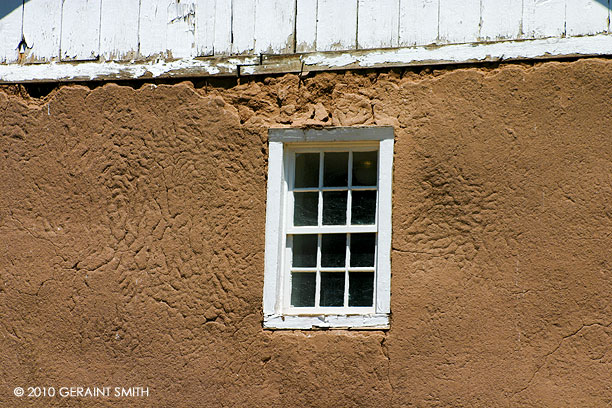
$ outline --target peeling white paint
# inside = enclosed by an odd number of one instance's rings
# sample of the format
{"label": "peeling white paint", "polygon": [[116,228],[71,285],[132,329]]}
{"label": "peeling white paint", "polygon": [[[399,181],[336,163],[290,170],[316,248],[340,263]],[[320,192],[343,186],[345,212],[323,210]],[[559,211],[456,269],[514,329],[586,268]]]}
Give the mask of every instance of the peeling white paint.
{"label": "peeling white paint", "polygon": [[339,56],[329,57],[324,54],[317,54],[309,56],[305,56],[302,60],[306,65],[317,65],[322,64],[335,67],[343,67],[356,62],[355,56],[348,52]]}
{"label": "peeling white paint", "polygon": [[131,78],[173,76],[177,73],[181,76],[188,76],[191,71],[198,75],[209,76],[217,75],[224,72],[228,75],[237,75],[237,65],[228,60],[220,62],[192,59],[184,59],[173,61],[161,61],[146,63],[131,63],[131,64],[112,62],[99,63],[93,62],[85,62],[77,64],[59,63],[22,65],[0,65],[0,82],[12,82],[70,80],[90,80],[108,78],[122,78],[127,79]]}
{"label": "peeling white paint", "polygon": [[327,328],[346,329],[350,328],[367,329],[379,329],[383,330],[389,328],[389,318],[387,314],[374,314],[370,315],[338,315],[316,316],[294,316],[268,315],[264,316],[264,327],[270,329],[289,329],[306,330],[314,328]]}
{"label": "peeling white paint", "polygon": [[60,38],[62,15],[62,0],[50,0],[43,2],[30,0],[24,4],[23,23],[23,27],[24,35],[28,48],[26,52],[26,61],[46,62],[59,59],[60,50]]}
{"label": "peeling white paint", "polygon": [[[184,58],[257,54],[291,54],[295,52],[336,51],[469,43],[479,44],[486,41],[575,37],[608,34],[610,7],[598,0],[466,0],[131,0],[28,0],[25,4],[20,0],[2,0],[4,15],[0,14],[0,63],[27,62],[49,62],[60,58],[65,61],[98,59],[124,61],[159,57]],[[16,49],[22,38],[22,30],[28,45],[25,55],[19,55]]]}
{"label": "peeling white paint", "polygon": [[[555,38],[526,41],[509,41],[493,43],[448,45],[434,48],[430,47],[418,47],[372,51],[361,54],[349,52],[329,57],[322,53],[305,56],[303,60],[306,66],[317,65],[333,68],[341,68],[353,65],[365,68],[388,64],[411,64],[417,62],[433,62],[458,63],[478,61],[540,58],[548,56],[595,55],[606,55],[612,53],[612,37],[607,35],[589,37]],[[257,67],[251,67],[252,73],[257,73]]]}
{"label": "peeling white paint", "polygon": [[61,53],[60,58],[65,61],[74,60],[92,60],[97,59],[100,53],[100,26],[101,0],[63,0],[62,16],[61,47]]}
{"label": "peeling white paint", "polygon": [[436,47],[417,47],[390,49],[315,53],[284,56],[277,56],[275,60],[264,59],[263,64],[259,65],[259,56],[200,59],[186,59],[140,63],[96,62],[36,64],[22,65],[14,64],[0,65],[0,82],[64,81],[73,80],[155,77],[201,76],[224,75],[228,76],[307,71],[311,70],[346,69],[473,62],[488,61],[552,58],[568,56],[595,56],[612,54],[612,36],[604,34],[594,36],[518,41],[507,41],[494,43],[449,45]]}

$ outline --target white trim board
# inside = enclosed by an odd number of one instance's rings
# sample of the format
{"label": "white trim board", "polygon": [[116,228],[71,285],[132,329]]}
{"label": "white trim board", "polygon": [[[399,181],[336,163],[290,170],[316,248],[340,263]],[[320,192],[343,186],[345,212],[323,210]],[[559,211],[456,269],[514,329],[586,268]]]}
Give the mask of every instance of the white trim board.
{"label": "white trim board", "polygon": [[[385,330],[389,328],[390,303],[392,210],[392,177],[394,134],[393,127],[335,127],[322,129],[305,129],[289,128],[269,129],[268,183],[267,188],[263,306],[263,327],[267,329],[300,329],[324,328],[347,329],[372,329]],[[378,175],[376,187],[378,192],[376,224],[367,227],[368,232],[377,232],[376,259],[371,269],[375,274],[373,290],[373,307],[347,307],[348,295],[345,291],[344,307],[321,308],[318,301],[319,282],[315,291],[314,307],[296,308],[290,304],[289,275],[300,268],[290,268],[291,255],[286,236],[296,234],[295,230],[300,229],[307,233],[322,234],[325,228],[321,221],[321,200],[318,208],[319,219],[316,227],[292,226],[292,200],[291,195],[295,152],[306,151],[328,152],[339,149],[353,151],[361,150],[365,146],[378,149]],[[330,226],[335,232],[348,233],[361,232],[360,227],[349,222],[347,226]],[[319,191],[323,188],[323,167],[319,167]],[[319,262],[322,250],[318,249],[317,271],[322,269]],[[350,220],[350,198],[349,194],[347,219]],[[347,182],[348,188],[352,188],[350,173]],[[342,272],[350,270],[348,263],[342,268]],[[350,169],[352,161],[350,154],[347,162]],[[322,241],[319,236],[319,248]],[[349,252],[347,247],[347,263]]]}
{"label": "white trim board", "polygon": [[592,36],[533,40],[459,44],[431,47],[425,46],[369,50],[308,53],[301,54],[231,57],[191,58],[167,61],[117,63],[113,62],[81,62],[20,65],[16,64],[0,65],[0,83],[53,82],[130,79],[257,75],[313,71],[434,65],[514,60],[549,59],[571,57],[612,55],[612,35],[601,34]]}

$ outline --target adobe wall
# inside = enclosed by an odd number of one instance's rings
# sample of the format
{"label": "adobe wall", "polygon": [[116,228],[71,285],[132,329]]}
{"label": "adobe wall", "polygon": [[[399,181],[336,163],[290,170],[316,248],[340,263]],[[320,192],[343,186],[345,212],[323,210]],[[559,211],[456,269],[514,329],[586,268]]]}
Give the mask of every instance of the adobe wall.
{"label": "adobe wall", "polygon": [[[418,73],[398,71],[322,73],[303,79],[290,75],[236,85],[227,83],[125,86],[110,83],[92,90],[82,86],[62,86],[41,100],[5,88],[0,97],[0,407],[277,407],[606,406],[612,401],[612,113],[612,62],[603,59],[492,68],[475,67]],[[262,310],[267,143],[268,127],[316,125],[394,125],[396,134],[393,198],[392,318],[390,331],[263,331]],[[15,386],[146,386],[151,395],[140,398],[15,398]]]}

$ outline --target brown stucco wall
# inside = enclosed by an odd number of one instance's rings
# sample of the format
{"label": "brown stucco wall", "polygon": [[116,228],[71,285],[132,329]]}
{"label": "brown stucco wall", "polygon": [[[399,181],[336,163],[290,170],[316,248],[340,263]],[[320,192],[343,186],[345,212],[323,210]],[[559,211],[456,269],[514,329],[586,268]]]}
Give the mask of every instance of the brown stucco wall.
{"label": "brown stucco wall", "polygon": [[[601,59],[493,68],[476,67],[428,72],[321,73],[301,81],[294,74],[235,85],[223,83],[143,86],[139,89],[110,83],[92,90],[82,86],[62,86],[42,100],[13,93],[11,86],[0,94],[0,407],[194,407],[313,406],[328,407],[541,406],[600,407],[612,403],[612,100],[612,62]],[[394,125],[396,134],[393,202],[392,319],[390,331],[263,331],[262,314],[267,141],[268,127],[315,125]],[[15,386],[149,386],[150,397],[126,399],[12,397]]]}

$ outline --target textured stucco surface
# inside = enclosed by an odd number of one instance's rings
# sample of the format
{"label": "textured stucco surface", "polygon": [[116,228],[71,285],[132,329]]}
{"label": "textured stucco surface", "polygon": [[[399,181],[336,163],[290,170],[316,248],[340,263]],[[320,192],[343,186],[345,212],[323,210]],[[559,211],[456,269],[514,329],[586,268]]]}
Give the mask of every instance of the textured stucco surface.
{"label": "textured stucco surface", "polygon": [[[239,84],[142,85],[139,89],[110,83],[95,89],[64,85],[42,99],[31,98],[7,86],[0,93],[0,402],[1,407],[171,407],[270,406],[371,407],[506,406],[510,407],[610,406],[612,398],[612,62],[602,59],[487,68],[477,67],[428,72],[323,73],[302,79],[292,75]],[[306,331],[263,331],[262,316],[267,128],[287,125],[391,125],[395,127],[391,328],[388,332]],[[14,398],[11,391],[16,386],[148,386],[149,398],[111,399]]]}

